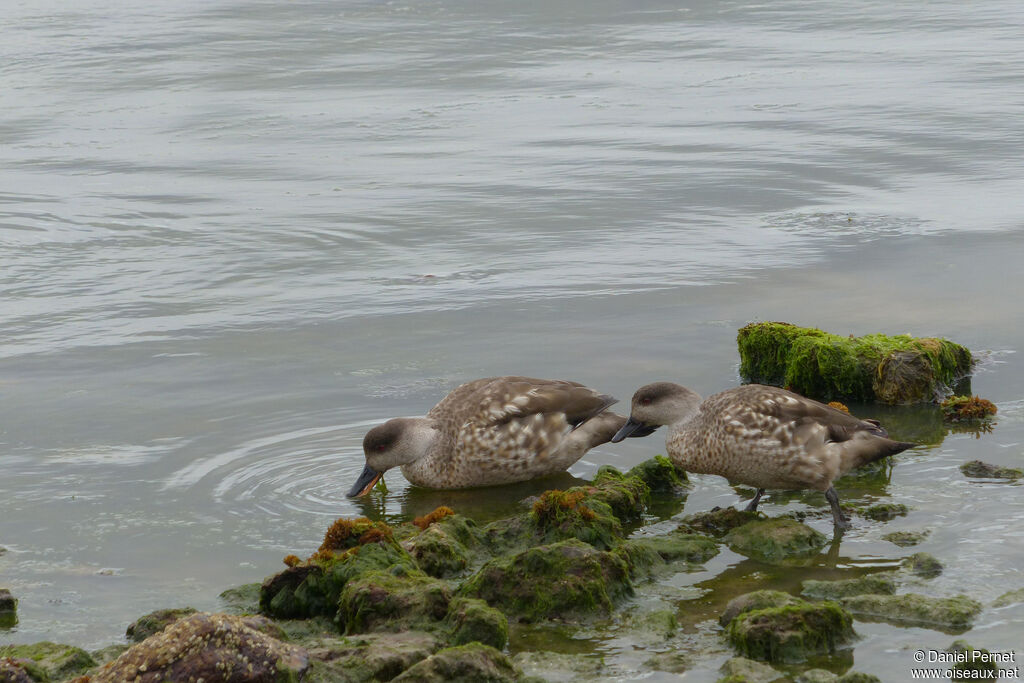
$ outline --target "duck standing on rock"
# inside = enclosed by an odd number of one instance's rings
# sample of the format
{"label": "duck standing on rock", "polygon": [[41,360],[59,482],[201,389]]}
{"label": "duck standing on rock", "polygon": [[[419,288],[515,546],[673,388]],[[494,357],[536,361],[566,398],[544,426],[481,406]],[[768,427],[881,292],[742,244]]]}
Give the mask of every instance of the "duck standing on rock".
{"label": "duck standing on rock", "polygon": [[811,489],[822,491],[831,505],[835,526],[840,531],[851,527],[842,512],[833,481],[855,468],[910,448],[916,444],[891,440],[877,421],[859,419],[840,410],[777,387],[749,384],[724,391],[704,399],[688,388],[669,382],[657,382],[640,387],[633,396],[630,420],[611,438],[612,443],[667,424],[666,449],[671,461],[689,472],[724,476],[732,483],[756,487],[758,492],[746,509],[754,511],[766,489],[789,490]]}
{"label": "duck standing on rock", "polygon": [[[607,442],[626,424],[626,418],[606,410],[618,400],[575,382],[512,376],[478,379],[457,387],[423,417],[392,419],[368,431],[362,444],[367,464],[347,496],[354,497],[365,495],[388,469],[398,466],[413,485],[437,489],[452,489],[516,483],[565,471],[590,449]],[[654,431],[640,427],[633,436],[644,436]]]}

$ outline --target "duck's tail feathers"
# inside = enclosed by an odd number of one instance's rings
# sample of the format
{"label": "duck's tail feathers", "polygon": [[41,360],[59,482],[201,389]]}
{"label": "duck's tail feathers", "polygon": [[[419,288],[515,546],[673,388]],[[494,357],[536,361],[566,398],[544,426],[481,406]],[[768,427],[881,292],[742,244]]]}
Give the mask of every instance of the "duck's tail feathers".
{"label": "duck's tail feathers", "polygon": [[842,469],[844,473],[870,463],[902,452],[917,445],[914,443],[891,440],[889,438],[866,434],[859,438],[854,438],[842,443]]}

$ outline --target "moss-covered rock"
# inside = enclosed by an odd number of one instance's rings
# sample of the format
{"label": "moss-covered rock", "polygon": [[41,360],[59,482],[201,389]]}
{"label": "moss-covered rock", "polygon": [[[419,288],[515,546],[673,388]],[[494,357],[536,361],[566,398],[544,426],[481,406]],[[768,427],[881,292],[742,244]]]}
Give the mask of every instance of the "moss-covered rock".
{"label": "moss-covered rock", "polygon": [[260,611],[276,618],[303,618],[319,615],[335,616],[338,608],[338,601],[347,582],[365,574],[399,568],[416,574],[420,571],[412,557],[391,536],[381,536],[364,544],[338,551],[322,549],[309,559],[265,580],[261,587]]}
{"label": "moss-covered rock", "polygon": [[751,522],[765,519],[763,513],[735,509],[736,508],[716,508],[710,511],[686,516],[681,521],[680,531],[687,530],[699,534],[704,534],[719,538],[736,528]]}
{"label": "moss-covered rock", "polygon": [[520,676],[511,661],[504,654],[492,647],[478,643],[470,644],[443,649],[411,667],[394,679],[394,683],[514,683]]}
{"label": "moss-covered rock", "polygon": [[451,601],[445,621],[451,632],[451,644],[460,645],[477,642],[502,650],[508,641],[508,621],[504,614],[488,605],[483,600],[459,597]]}
{"label": "moss-covered rock", "polygon": [[904,530],[888,533],[882,536],[883,539],[901,547],[908,547],[920,544],[930,534],[930,530],[921,530],[917,531],[909,530]]}
{"label": "moss-covered rock", "polygon": [[546,681],[584,681],[597,678],[606,671],[603,658],[599,653],[576,654],[536,650],[518,652],[512,659],[514,665],[523,671],[525,675],[537,676]]}
{"label": "moss-covered rock", "polygon": [[442,644],[433,634],[417,631],[406,631],[398,633],[381,633],[363,634],[356,636],[321,638],[308,645],[311,667],[303,683],[334,683],[339,680],[348,683],[367,683],[391,680],[402,672],[441,649]]}
{"label": "moss-covered rock", "polygon": [[877,594],[890,595],[895,593],[896,585],[892,577],[886,574],[872,574],[853,579],[830,581],[809,580],[803,581],[801,594],[812,599],[829,599],[833,600],[844,597],[865,594]]}
{"label": "moss-covered rock", "polygon": [[796,679],[796,683],[835,683],[839,677],[836,674],[824,669],[811,669],[801,673]]}
{"label": "moss-covered rock", "polygon": [[0,628],[9,628],[14,626],[18,622],[17,611],[18,600],[12,595],[8,589],[0,589]]}
{"label": "moss-covered rock", "polygon": [[954,677],[954,678],[965,679],[997,678],[1000,667],[993,659],[990,652],[985,649],[975,649],[966,640],[955,640],[947,649],[948,652],[955,653],[964,661],[958,661],[951,667],[954,672],[980,672],[976,675],[968,674]]}
{"label": "moss-covered rock", "polygon": [[726,632],[729,641],[740,655],[762,661],[793,663],[803,661],[814,655],[832,653],[855,638],[850,614],[835,602],[809,603],[798,604],[754,610],[742,613],[730,622]]}
{"label": "moss-covered rock", "polygon": [[743,657],[732,657],[721,666],[720,671],[724,676],[718,682],[727,681],[731,683],[771,683],[783,675],[767,664]]}
{"label": "moss-covered rock", "polygon": [[261,583],[251,583],[228,589],[220,593],[218,597],[226,613],[242,615],[259,613],[259,604],[261,592]]}
{"label": "moss-covered rock", "polygon": [[662,559],[669,562],[682,561],[697,564],[701,564],[716,556],[719,552],[719,548],[714,539],[702,535],[682,532],[679,531],[663,535],[637,538],[634,542],[647,547],[658,553]]}
{"label": "moss-covered rock", "polygon": [[973,478],[996,478],[1001,479],[1016,480],[1024,477],[1024,470],[1016,468],[1003,467],[978,460],[974,460],[961,465],[960,470],[965,476]]}
{"label": "moss-covered rock", "polygon": [[786,518],[775,518],[751,522],[730,531],[724,538],[725,543],[735,552],[766,563],[777,563],[796,556],[804,556],[815,553],[826,544],[828,539],[821,533],[795,520]]}
{"label": "moss-covered rock", "polygon": [[980,603],[964,595],[948,598],[932,598],[917,594],[887,595],[872,595],[866,594],[842,598],[841,603],[844,607],[859,618],[868,619],[899,625],[913,625],[953,633],[961,633],[971,628],[974,618],[983,610]]}
{"label": "moss-covered rock", "polygon": [[880,679],[876,676],[862,672],[850,671],[837,678],[836,683],[882,683]]}
{"label": "moss-covered rock", "polygon": [[611,552],[619,556],[626,562],[630,578],[634,580],[653,577],[657,572],[666,566],[666,562],[658,552],[651,546],[641,541],[625,541],[616,546]]}
{"label": "moss-covered rock", "polygon": [[253,683],[298,683],[308,668],[308,655],[303,648],[284,643],[264,632],[269,629],[268,620],[261,616],[243,617],[233,615],[196,613],[178,620],[144,641],[132,647],[116,659],[90,674],[90,683],[123,683],[130,680],[139,683],[162,683],[166,681],[208,680],[243,680]]}
{"label": "moss-covered rock", "polygon": [[651,494],[676,494],[690,486],[687,473],[663,455],[658,455],[637,465],[628,471],[627,475],[637,477],[646,483]]}
{"label": "moss-covered rock", "polygon": [[0,646],[0,658],[22,659],[26,660],[43,672],[49,679],[60,680],[81,673],[97,665],[89,653],[80,648],[46,641],[42,641],[33,644]]}
{"label": "moss-covered rock", "polygon": [[491,560],[461,586],[459,592],[462,596],[480,598],[509,615],[529,621],[610,612],[614,603],[633,592],[627,564],[619,554],[599,550],[577,539],[527,549],[520,553]]}
{"label": "moss-covered rock", "polygon": [[622,536],[622,525],[609,504],[590,495],[588,489],[583,487],[574,487],[566,491],[552,490],[544,492],[532,506],[531,517],[540,543],[549,543],[572,538],[576,538],[597,548],[608,549],[614,546]]}
{"label": "moss-covered rock", "polygon": [[899,503],[885,502],[887,503],[879,503],[861,508],[855,507],[854,510],[864,517],[877,521],[885,521],[893,519],[899,516],[907,516],[908,510],[906,505]]}
{"label": "moss-covered rock", "polygon": [[906,558],[901,563],[902,568],[906,571],[914,575],[924,578],[933,578],[939,576],[943,570],[943,565],[939,560],[929,553],[920,552]]}
{"label": "moss-covered rock", "polygon": [[418,571],[409,571],[398,567],[385,571],[375,571],[361,575],[346,582],[339,600],[336,622],[349,634],[376,630],[397,631],[413,628],[424,628],[444,618],[448,611],[452,593],[447,585]]}
{"label": "moss-covered rock", "polygon": [[459,539],[463,537],[474,546],[479,542],[477,536],[481,534],[470,520],[457,516],[446,518],[440,522],[429,525],[421,532],[405,541],[402,545],[410,554],[422,570],[429,575],[440,578],[457,575],[466,570],[470,563],[472,555],[470,548]]}
{"label": "moss-covered rock", "polygon": [[1001,595],[990,605],[995,608],[1003,607],[1024,602],[1024,588],[1009,591]]}
{"label": "moss-covered rock", "polygon": [[948,393],[948,388],[971,371],[973,360],[969,350],[948,340],[933,338],[914,338],[907,335],[890,336],[879,334],[851,337],[832,334],[817,329],[800,327],[786,323],[769,322],[749,324],[739,330],[737,339],[741,360],[740,373],[746,381],[788,387],[801,394],[821,400],[846,399],[865,401],[875,400],[892,404],[932,402]]}
{"label": "moss-covered rock", "polygon": [[179,619],[197,612],[193,607],[159,609],[141,617],[127,627],[126,634],[129,641],[136,643],[141,642],[152,635],[159,632]]}
{"label": "moss-covered rock", "polygon": [[723,613],[719,618],[719,622],[724,628],[735,618],[741,614],[748,612],[762,609],[804,604],[803,600],[782,591],[774,590],[760,590],[741,595],[729,601]]}

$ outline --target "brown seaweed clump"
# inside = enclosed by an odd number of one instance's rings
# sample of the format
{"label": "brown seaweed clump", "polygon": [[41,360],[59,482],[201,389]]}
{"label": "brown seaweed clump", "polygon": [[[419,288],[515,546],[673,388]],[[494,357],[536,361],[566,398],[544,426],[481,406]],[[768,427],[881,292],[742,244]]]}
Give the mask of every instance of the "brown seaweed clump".
{"label": "brown seaweed clump", "polygon": [[337,519],[326,532],[323,542],[318,550],[318,554],[348,550],[355,547],[391,539],[393,535],[392,529],[385,522],[374,522],[364,517],[353,520],[342,518]]}
{"label": "brown seaweed clump", "polygon": [[577,515],[586,520],[592,520],[596,517],[596,513],[585,505],[580,505],[587,495],[585,490],[579,488],[568,491],[564,491],[556,489],[545,491],[533,505],[532,509],[534,517],[538,522],[548,521],[558,524],[567,518]]}
{"label": "brown seaweed clump", "polygon": [[455,514],[453,510],[446,506],[440,506],[431,512],[423,516],[414,518],[413,524],[421,530],[425,530],[432,524],[444,518]]}
{"label": "brown seaweed clump", "polygon": [[290,554],[283,558],[284,564],[289,567],[294,567],[302,563],[302,560],[297,556],[293,554]]}
{"label": "brown seaweed clump", "polygon": [[940,403],[944,420],[951,422],[962,422],[983,420],[989,418],[997,413],[997,407],[991,401],[975,396],[953,396]]}
{"label": "brown seaweed clump", "polygon": [[844,404],[838,401],[830,401],[827,405],[831,407],[846,413],[850,412],[848,407]]}

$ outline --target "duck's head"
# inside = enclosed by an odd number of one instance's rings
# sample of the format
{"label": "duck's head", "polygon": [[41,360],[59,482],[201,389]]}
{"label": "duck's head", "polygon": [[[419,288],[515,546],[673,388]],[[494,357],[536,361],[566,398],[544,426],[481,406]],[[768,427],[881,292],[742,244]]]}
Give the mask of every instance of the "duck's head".
{"label": "duck's head", "polygon": [[687,420],[695,414],[702,398],[690,389],[671,382],[657,382],[642,386],[633,395],[629,420],[615,435],[610,441],[617,443],[628,437],[644,431],[649,434],[659,427]]}
{"label": "duck's head", "polygon": [[373,428],[364,436],[363,447],[366,463],[355,484],[347,494],[348,497],[357,497],[367,494],[388,469],[412,463],[427,454],[433,440],[434,431],[423,418],[394,418]]}

